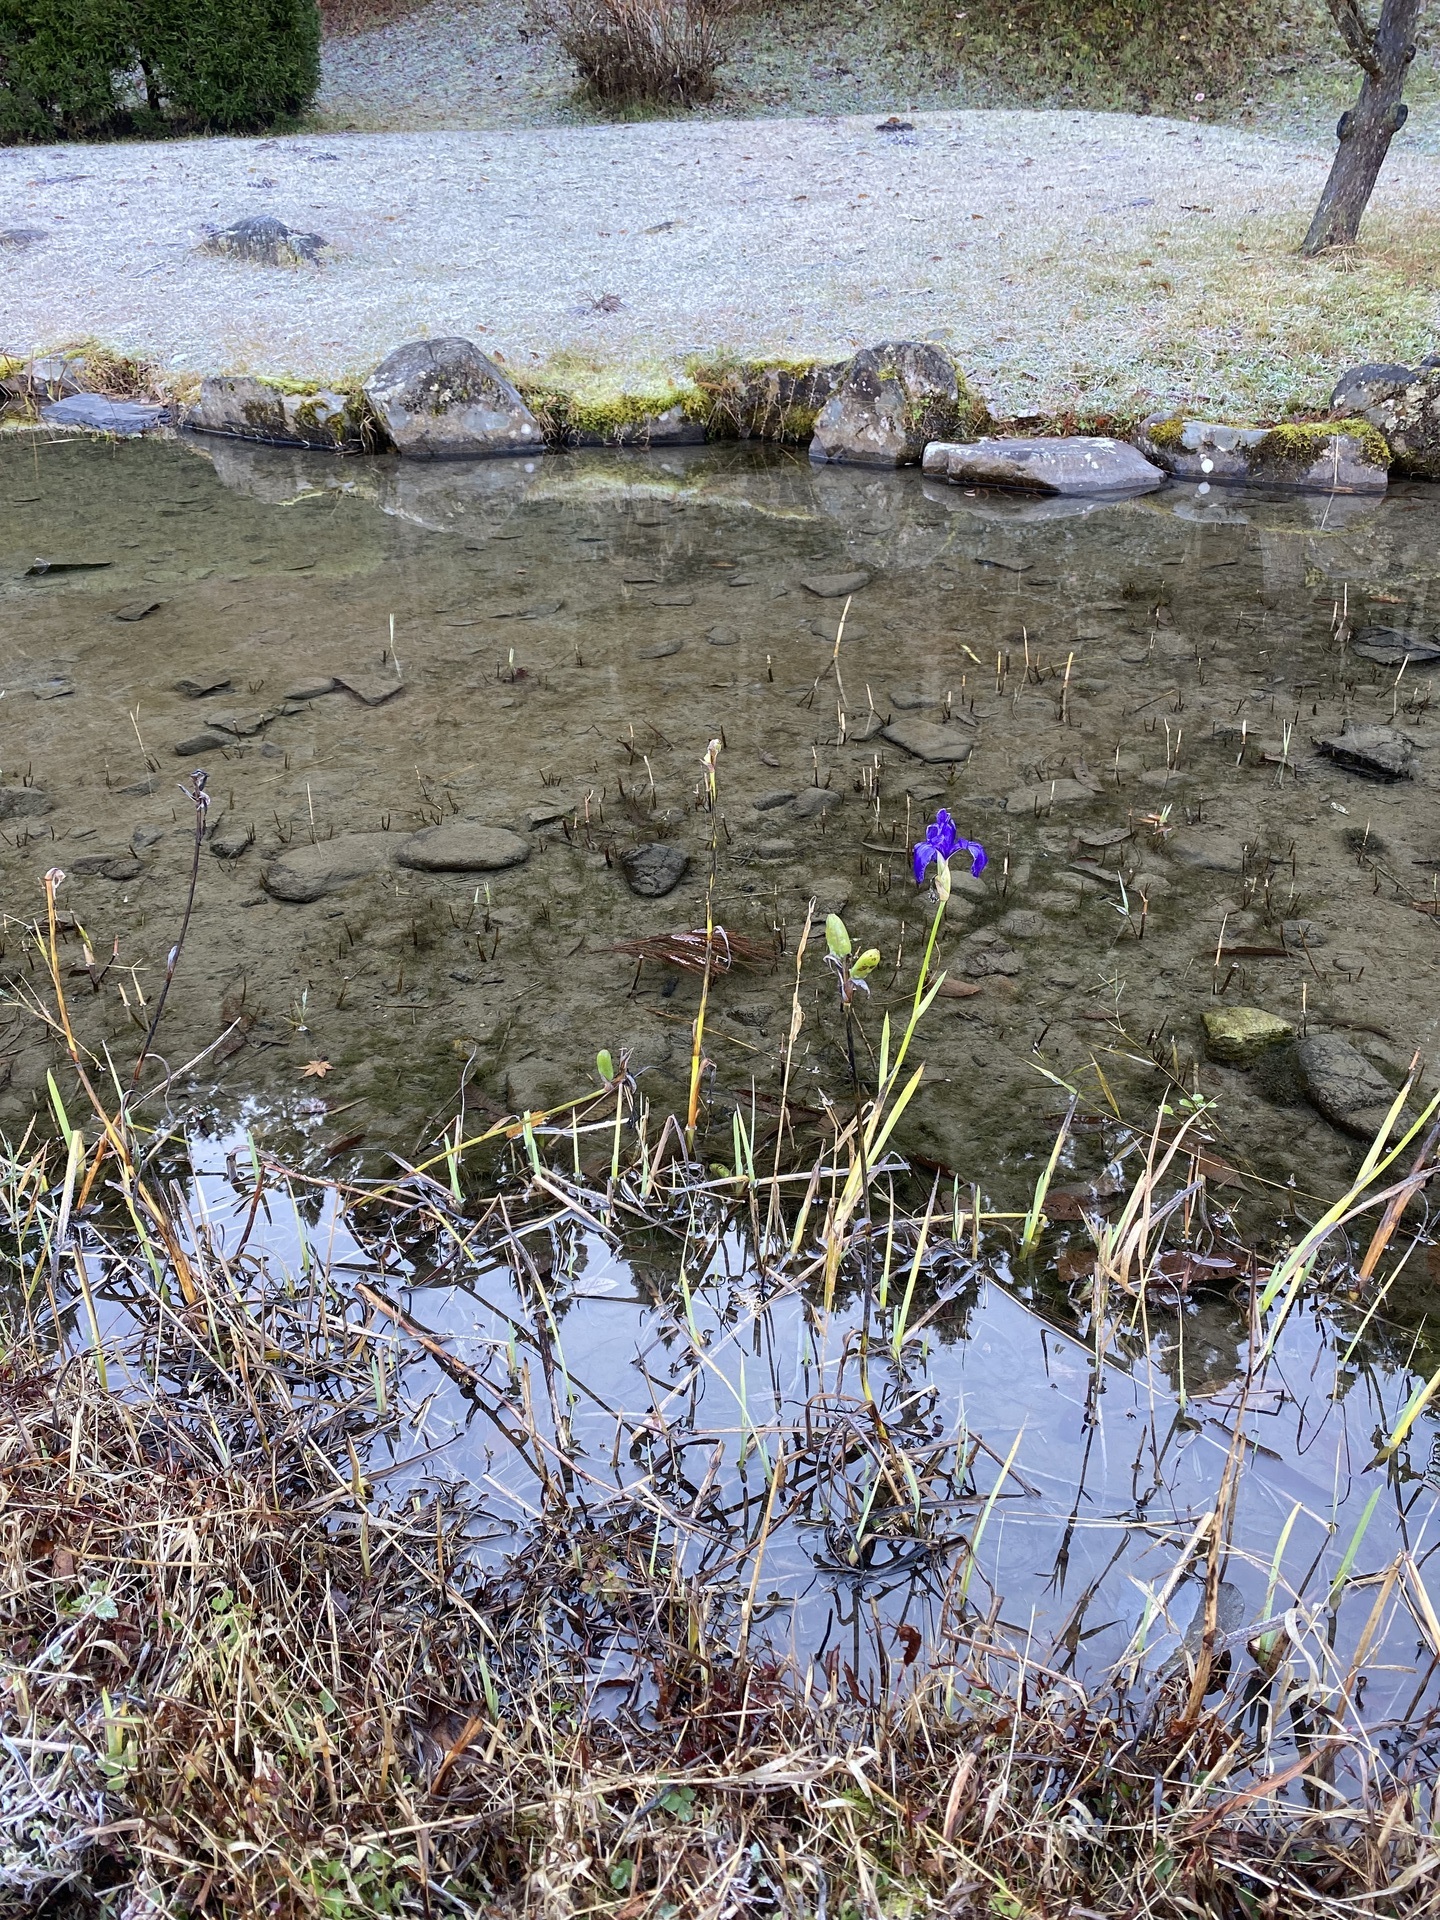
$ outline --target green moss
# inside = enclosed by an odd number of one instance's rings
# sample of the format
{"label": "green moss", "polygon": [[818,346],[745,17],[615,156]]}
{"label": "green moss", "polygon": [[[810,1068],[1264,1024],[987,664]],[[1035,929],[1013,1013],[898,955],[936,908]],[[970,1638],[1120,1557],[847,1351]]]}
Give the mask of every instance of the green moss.
{"label": "green moss", "polygon": [[1367,463],[1387,470],[1391,463],[1391,453],[1383,434],[1362,418],[1336,422],[1285,423],[1271,428],[1250,451],[1248,457],[1252,467],[1289,467],[1306,470],[1330,454],[1338,434],[1357,440]]}
{"label": "green moss", "polygon": [[686,369],[700,402],[690,417],[701,419],[710,438],[757,438],[788,443],[806,443],[812,436],[817,416],[831,393],[842,364],[783,357],[725,358],[690,362]]}
{"label": "green moss", "polygon": [[1183,416],[1177,414],[1168,419],[1152,422],[1144,428],[1145,436],[1152,445],[1160,450],[1177,451],[1181,450],[1186,422]]}
{"label": "green moss", "polygon": [[689,383],[668,383],[636,388],[615,388],[602,381],[586,380],[582,377],[574,386],[554,378],[542,380],[516,378],[517,389],[539,423],[546,445],[559,448],[583,439],[618,445],[641,437],[647,422],[678,407],[687,420],[704,419],[704,396]]}

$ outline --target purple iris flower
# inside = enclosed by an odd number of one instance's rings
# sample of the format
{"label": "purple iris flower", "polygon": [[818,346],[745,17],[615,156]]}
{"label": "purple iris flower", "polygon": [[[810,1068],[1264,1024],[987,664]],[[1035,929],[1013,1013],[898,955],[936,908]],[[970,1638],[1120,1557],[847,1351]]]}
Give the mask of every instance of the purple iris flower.
{"label": "purple iris flower", "polygon": [[947,862],[958,850],[970,855],[972,876],[981,873],[987,864],[987,856],[982,844],[959,836],[949,812],[941,808],[935,820],[927,829],[924,837],[914,848],[914,872],[917,885],[922,884],[932,861]]}

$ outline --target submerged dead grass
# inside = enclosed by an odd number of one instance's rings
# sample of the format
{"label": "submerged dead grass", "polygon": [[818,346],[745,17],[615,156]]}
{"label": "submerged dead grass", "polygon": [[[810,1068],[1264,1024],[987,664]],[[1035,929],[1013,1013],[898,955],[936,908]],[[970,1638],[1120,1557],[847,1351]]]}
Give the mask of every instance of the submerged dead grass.
{"label": "submerged dead grass", "polygon": [[[468,1142],[455,1127],[425,1164],[349,1189],[255,1160],[246,1233],[229,1251],[159,1172],[159,1143],[137,1120],[141,1072],[109,1101],[65,1006],[50,875],[50,925],[33,930],[52,996],[39,1001],[92,1102],[81,1126],[51,1082],[61,1143],[24,1142],[0,1164],[0,1246],[8,1283],[0,1411],[0,1911],[124,1915],[472,1914],[670,1920],[673,1915],[1301,1916],[1433,1913],[1439,1871],[1429,1717],[1373,1735],[1363,1722],[1363,1674],[1383,1606],[1404,1591],[1438,1660],[1440,1632],[1407,1549],[1392,1568],[1349,1667],[1325,1643],[1325,1614],[1295,1606],[1235,1637],[1218,1610],[1244,1440],[1115,1670],[1085,1686],[1063,1637],[1048,1651],[1006,1635],[979,1562],[982,1537],[1015,1453],[978,1483],[984,1439],[937,1440],[900,1363],[920,1323],[913,1292],[927,1247],[1001,1234],[1013,1250],[1035,1245],[1059,1148],[1023,1221],[898,1211],[887,1134],[916,1079],[905,1051],[934,986],[925,956],[906,1033],[884,1037],[878,1087],[807,1167],[776,1136],[773,1173],[757,1166],[754,1117],[732,1114],[733,1165],[707,1169],[686,1153],[678,1119],[656,1128],[622,1062],[603,1061],[604,1086],[557,1114],[502,1121]],[[759,1296],[741,1333],[780,1299],[800,1301],[827,1383],[786,1426],[750,1430],[764,1495],[723,1510],[677,1466],[678,1416],[616,1417],[616,1440],[643,1469],[624,1476],[575,1445],[570,1382],[531,1229],[569,1221],[703,1245],[746,1232]],[[784,1516],[808,1499],[826,1516],[830,1554],[857,1569],[886,1554],[928,1556],[943,1576],[938,1631],[895,1630],[863,1672],[841,1651],[805,1664],[766,1636],[760,1593],[767,1544]],[[1094,1226],[1097,1380],[1111,1329],[1161,1272],[1166,1242],[1202,1201],[1192,1118],[1156,1124],[1142,1173],[1112,1224]],[[498,1374],[459,1358],[392,1297],[432,1246],[502,1251],[534,1308]],[[1350,1193],[1267,1275],[1257,1274],[1253,1383],[1283,1321],[1334,1234],[1386,1203],[1367,1272],[1434,1169],[1433,1107],[1388,1154],[1377,1144]],[[418,1408],[442,1386],[457,1389],[534,1478],[525,1535],[500,1557],[485,1554],[486,1500],[412,1454]],[[257,1245],[261,1223],[308,1191],[342,1201],[367,1274],[311,1256],[285,1273]],[[1144,1659],[1146,1633],[1192,1568],[1203,1580],[1202,1632],[1155,1671]],[[691,1378],[712,1365],[681,1260],[676,1330],[689,1329]],[[460,1176],[466,1154],[501,1147],[515,1163],[471,1199]],[[624,1655],[626,1698],[602,1707],[595,1661],[606,1648]],[[864,1320],[834,1340],[833,1301],[864,1296]],[[1346,1590],[1353,1547],[1329,1591]]]}

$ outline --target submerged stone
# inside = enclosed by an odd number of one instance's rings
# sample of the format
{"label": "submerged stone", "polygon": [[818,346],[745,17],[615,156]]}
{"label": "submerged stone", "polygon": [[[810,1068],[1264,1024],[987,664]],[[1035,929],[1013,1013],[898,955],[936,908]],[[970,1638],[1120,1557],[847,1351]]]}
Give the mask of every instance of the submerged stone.
{"label": "submerged stone", "polygon": [[632,891],[643,897],[656,898],[666,895],[678,885],[689,865],[689,858],[682,848],[665,841],[640,845],[621,855],[621,864]]}
{"label": "submerged stone", "polygon": [[17,786],[0,786],[0,821],[38,817],[50,811],[53,803],[47,794],[38,788],[21,785]]}
{"label": "submerged stone", "polygon": [[1363,418],[1330,423],[1287,423],[1272,427],[1250,427],[1156,414],[1144,421],[1138,437],[1141,450],[1176,479],[1217,484],[1257,484],[1309,491],[1352,494],[1384,491],[1388,485],[1389,449],[1383,436]]}
{"label": "submerged stone", "polygon": [[98,394],[83,393],[74,395],[42,408],[41,418],[45,425],[89,430],[119,437],[138,437],[165,423],[168,413],[166,407],[129,401],[117,401]]}
{"label": "submerged stone", "polygon": [[1202,1017],[1207,1055],[1213,1060],[1227,1065],[1248,1066],[1267,1052],[1293,1038],[1295,1029],[1292,1023],[1263,1009],[1244,1007],[1235,1007],[1206,1011]]}
{"label": "submerged stone", "polygon": [[955,725],[943,725],[906,716],[892,721],[881,729],[881,736],[916,758],[931,763],[961,763],[969,758],[975,741]]}
{"label": "submerged stone", "polygon": [[1358,1049],[1336,1033],[1306,1035],[1296,1049],[1304,1090],[1312,1105],[1333,1125],[1357,1137],[1371,1139],[1377,1134],[1394,1100],[1395,1091]]}
{"label": "submerged stone", "polygon": [[296,903],[308,903],[382,870],[389,862],[397,844],[396,837],[382,833],[343,834],[318,843],[288,848],[263,869],[261,879],[266,890],[279,900]]}
{"label": "submerged stone", "polygon": [[[800,584],[809,593],[820,598],[844,598],[862,590],[870,584],[871,575],[866,570],[852,570],[843,572],[811,575],[802,578]],[[855,630],[847,627],[847,632],[852,638],[859,637]]]}
{"label": "submerged stone", "polygon": [[1391,727],[1376,724],[1345,727],[1339,735],[1317,737],[1315,743],[1321,751],[1348,770],[1368,778],[1389,782],[1410,778],[1414,750],[1403,734]]}
{"label": "submerged stone", "polygon": [[1427,638],[1388,627],[1372,626],[1358,629],[1351,642],[1352,650],[1359,655],[1386,667],[1425,666],[1440,663],[1440,636]]}
{"label": "submerged stone", "polygon": [[516,388],[472,342],[455,337],[407,343],[387,357],[367,382],[363,391],[400,455],[415,458],[476,458],[541,451],[544,442],[540,425]]}
{"label": "submerged stone", "polygon": [[1069,436],[1048,439],[1012,437],[988,438],[966,443],[936,442],[925,447],[923,465],[926,476],[970,487],[988,487],[1058,495],[1119,495],[1153,490],[1165,484],[1165,474],[1126,442],[1100,437]]}
{"label": "submerged stone", "polygon": [[455,819],[422,831],[406,840],[395,855],[397,865],[423,871],[485,872],[499,870],[524,863],[530,856],[529,844],[512,830]]}
{"label": "submerged stone", "polygon": [[984,406],[972,394],[950,352],[935,343],[906,341],[881,344],[861,351],[848,364],[816,420],[809,456],[817,463],[832,461],[893,468],[919,463],[929,442],[973,434],[988,418]]}

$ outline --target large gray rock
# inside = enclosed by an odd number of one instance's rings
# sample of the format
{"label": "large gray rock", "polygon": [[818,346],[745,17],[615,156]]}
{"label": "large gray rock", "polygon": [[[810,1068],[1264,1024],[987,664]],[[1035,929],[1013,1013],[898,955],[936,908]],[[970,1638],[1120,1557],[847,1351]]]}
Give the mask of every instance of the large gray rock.
{"label": "large gray rock", "polygon": [[1052,438],[986,438],[970,443],[937,442],[925,447],[923,464],[925,475],[970,487],[996,487],[1051,495],[1120,495],[1150,491],[1165,484],[1165,474],[1128,443],[1109,438],[1071,436]]}
{"label": "large gray rock", "polygon": [[1357,367],[1344,374],[1332,394],[1332,412],[1339,418],[1357,415],[1383,436],[1391,451],[1393,471],[1404,477],[1440,481],[1440,356],[1431,356],[1414,369],[1390,365]]}
{"label": "large gray rock", "polygon": [[266,890],[280,900],[298,903],[311,902],[382,870],[387,865],[397,844],[395,837],[382,833],[356,833],[340,835],[317,843],[288,848],[264,868],[261,878]]}
{"label": "large gray rock", "polygon": [[1395,1091],[1357,1049],[1338,1034],[1322,1033],[1307,1036],[1299,1042],[1296,1051],[1303,1086],[1308,1099],[1327,1120],[1344,1131],[1361,1138],[1374,1139],[1394,1099]]}
{"label": "large gray rock", "polygon": [[1413,749],[1406,737],[1396,729],[1380,724],[1363,724],[1356,726],[1347,726],[1337,735],[1316,737],[1315,743],[1321,751],[1341,766],[1366,778],[1388,782],[1411,777]]}
{"label": "large gray rock", "polygon": [[454,820],[424,830],[404,842],[395,855],[397,865],[427,872],[479,872],[501,870],[527,861],[530,850],[528,843],[513,831],[463,820]]}
{"label": "large gray rock", "polygon": [[952,356],[941,346],[922,342],[891,342],[864,349],[849,362],[831,395],[816,418],[809,456],[816,462],[834,461],[892,468],[919,463],[930,441],[964,439],[976,434],[987,421],[986,409],[971,392]]}
{"label": "large gray rock", "polygon": [[192,431],[281,445],[306,447],[329,451],[359,451],[367,445],[366,410],[359,397],[326,390],[292,394],[251,375],[210,377],[203,381],[198,401],[185,412],[183,424]]}
{"label": "large gray rock", "polygon": [[1389,453],[1382,437],[1363,420],[1346,420],[1335,424],[1289,423],[1273,427],[1247,427],[1157,414],[1146,419],[1137,441],[1144,455],[1177,479],[1216,484],[1252,484],[1345,494],[1384,492],[1388,482]]}
{"label": "large gray rock", "polygon": [[259,265],[290,267],[319,264],[327,254],[327,243],[320,235],[295,232],[273,215],[245,217],[226,228],[210,232],[202,243],[202,252]]}
{"label": "large gray rock", "polygon": [[962,763],[968,759],[974,747],[974,739],[955,725],[941,725],[907,715],[892,721],[882,729],[882,737],[916,758],[931,763]]}
{"label": "large gray rock", "polygon": [[41,420],[48,426],[82,429],[119,437],[136,437],[166,423],[169,413],[163,406],[113,400],[98,394],[78,393],[41,409]]}
{"label": "large gray rock", "polygon": [[462,338],[409,342],[384,359],[363,389],[371,406],[402,456],[419,458],[473,458],[540,451],[544,443],[540,425],[516,389],[478,348]]}

